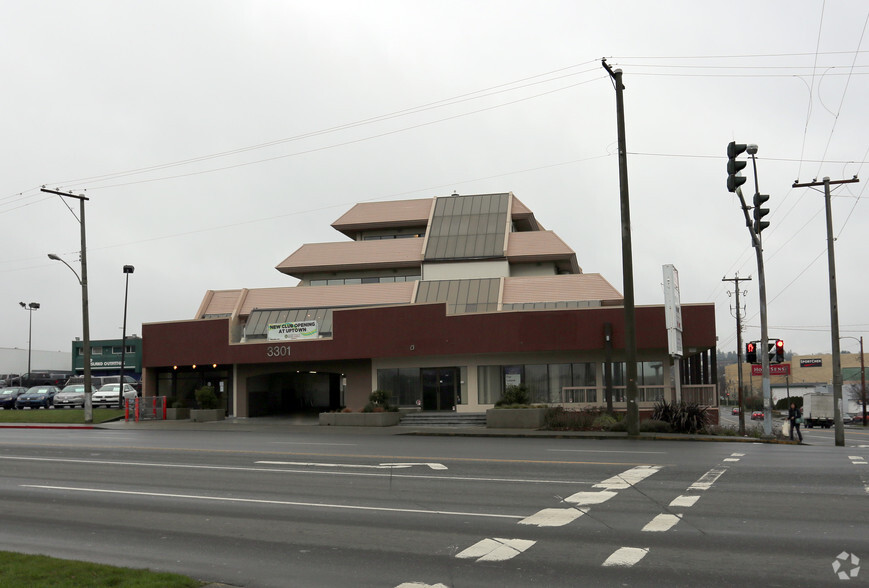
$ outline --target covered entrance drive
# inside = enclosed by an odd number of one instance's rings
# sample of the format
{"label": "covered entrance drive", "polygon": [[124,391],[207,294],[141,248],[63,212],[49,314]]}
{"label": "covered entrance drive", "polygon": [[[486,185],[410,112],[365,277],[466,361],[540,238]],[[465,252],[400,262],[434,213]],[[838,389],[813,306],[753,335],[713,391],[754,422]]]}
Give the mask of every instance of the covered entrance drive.
{"label": "covered entrance drive", "polygon": [[438,411],[453,410],[456,405],[460,403],[460,382],[459,367],[443,367],[439,368],[421,368],[422,398],[422,411]]}

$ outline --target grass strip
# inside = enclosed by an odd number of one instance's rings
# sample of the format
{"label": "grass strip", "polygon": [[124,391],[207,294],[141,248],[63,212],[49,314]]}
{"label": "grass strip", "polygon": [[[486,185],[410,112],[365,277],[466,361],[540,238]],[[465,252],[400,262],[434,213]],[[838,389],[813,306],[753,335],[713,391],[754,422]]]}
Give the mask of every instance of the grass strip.
{"label": "grass strip", "polygon": [[[5,409],[0,410],[0,423],[69,424],[84,424],[84,416],[83,409],[61,408],[48,409],[11,410]],[[100,423],[113,420],[124,416],[124,409],[93,408],[93,423]]]}
{"label": "grass strip", "polygon": [[84,586],[91,588],[113,587],[136,588],[196,588],[204,586],[203,582],[177,574],[152,572],[147,570],[127,568],[34,555],[0,551],[0,584],[5,588],[80,588]]}

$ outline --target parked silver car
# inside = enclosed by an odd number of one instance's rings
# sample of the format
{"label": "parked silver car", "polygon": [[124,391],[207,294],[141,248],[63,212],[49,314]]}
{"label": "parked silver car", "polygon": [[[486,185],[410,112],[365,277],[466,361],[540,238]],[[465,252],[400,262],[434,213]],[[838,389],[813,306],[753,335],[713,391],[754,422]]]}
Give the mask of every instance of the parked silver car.
{"label": "parked silver car", "polygon": [[[84,407],[85,395],[85,389],[84,385],[67,385],[58,393],[54,397],[53,403],[56,408],[63,407]],[[92,386],[92,395],[98,390]]]}

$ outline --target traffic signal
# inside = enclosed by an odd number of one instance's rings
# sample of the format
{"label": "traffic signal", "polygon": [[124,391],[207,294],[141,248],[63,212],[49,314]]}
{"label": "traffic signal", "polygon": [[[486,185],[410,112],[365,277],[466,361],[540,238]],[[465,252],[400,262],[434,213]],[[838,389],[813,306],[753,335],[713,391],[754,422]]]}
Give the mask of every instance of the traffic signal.
{"label": "traffic signal", "polygon": [[735,192],[738,187],[745,183],[747,178],[738,174],[747,165],[747,161],[739,161],[735,158],[747,150],[747,144],[738,144],[732,141],[727,145],[727,154],[728,158],[727,169],[728,174],[727,181],[727,188],[730,193]]}
{"label": "traffic signal", "polygon": [[774,355],[771,359],[774,363],[778,364],[784,362],[784,345],[783,340],[779,339],[775,341],[774,350]]}
{"label": "traffic signal", "polygon": [[752,364],[757,364],[757,355],[756,346],[755,342],[747,342],[746,345],[746,362]]}
{"label": "traffic signal", "polygon": [[754,208],[753,212],[754,216],[754,230],[756,234],[760,234],[764,229],[768,227],[770,222],[761,220],[771,211],[767,208],[763,208],[760,206],[769,199],[769,195],[765,195],[757,193],[754,196]]}

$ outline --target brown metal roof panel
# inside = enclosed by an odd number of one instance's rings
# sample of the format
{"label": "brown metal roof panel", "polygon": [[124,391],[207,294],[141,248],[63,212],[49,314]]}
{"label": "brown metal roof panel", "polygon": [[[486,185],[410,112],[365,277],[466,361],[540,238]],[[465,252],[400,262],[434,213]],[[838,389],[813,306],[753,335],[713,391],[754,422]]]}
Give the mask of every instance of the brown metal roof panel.
{"label": "brown metal roof panel", "polygon": [[199,318],[205,315],[214,315],[231,314],[234,310],[239,297],[242,291],[241,289],[210,291],[211,298],[206,307],[201,313]]}
{"label": "brown metal roof panel", "polygon": [[326,243],[305,244],[275,267],[280,271],[292,275],[296,273],[302,274],[317,271],[328,271],[383,267],[411,267],[421,265],[423,238],[408,238],[406,239],[390,239],[366,241],[353,241]]}
{"label": "brown metal roof panel", "polygon": [[567,275],[544,276],[512,277],[504,279],[503,304],[509,304],[536,302],[581,301],[602,301],[623,300],[622,295],[599,274],[565,274]]}
{"label": "brown metal roof panel", "polygon": [[331,225],[335,229],[343,232],[389,226],[412,226],[427,225],[434,198],[424,199],[358,203]]}
{"label": "brown metal roof panel", "polygon": [[410,304],[414,286],[414,282],[396,282],[394,283],[364,284],[329,286],[299,286],[295,287],[251,289],[240,311],[240,315],[249,315],[253,309],[280,308],[294,308],[343,307],[389,304]]}

